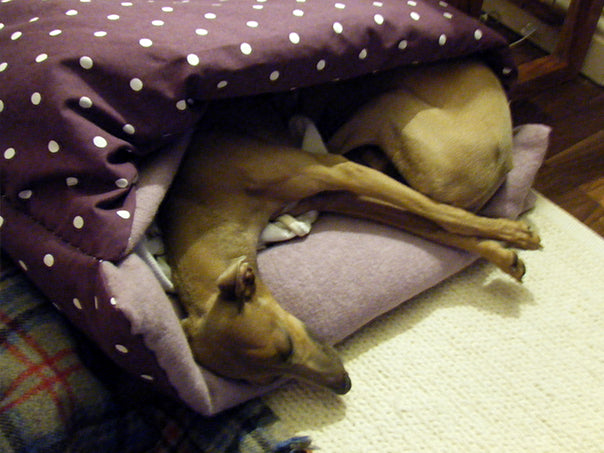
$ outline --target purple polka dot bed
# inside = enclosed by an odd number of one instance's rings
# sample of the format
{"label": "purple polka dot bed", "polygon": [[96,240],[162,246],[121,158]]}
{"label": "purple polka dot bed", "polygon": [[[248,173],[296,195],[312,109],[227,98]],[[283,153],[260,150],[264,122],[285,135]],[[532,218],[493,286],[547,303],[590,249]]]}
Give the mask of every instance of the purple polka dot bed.
{"label": "purple polka dot bed", "polygon": [[164,392],[177,396],[200,413],[213,414],[268,390],[221,379],[195,365],[172,304],[151,271],[134,252],[154,216],[181,160],[188,134],[203,115],[203,105],[211,100],[266,93],[291,92],[303,87],[342,80],[400,66],[477,54],[488,62],[506,85],[512,82],[517,74],[504,40],[480,22],[466,16],[443,1],[399,0],[201,0],[193,1],[7,0],[0,2],[0,82],[1,246],[68,319],[99,345],[118,365]]}

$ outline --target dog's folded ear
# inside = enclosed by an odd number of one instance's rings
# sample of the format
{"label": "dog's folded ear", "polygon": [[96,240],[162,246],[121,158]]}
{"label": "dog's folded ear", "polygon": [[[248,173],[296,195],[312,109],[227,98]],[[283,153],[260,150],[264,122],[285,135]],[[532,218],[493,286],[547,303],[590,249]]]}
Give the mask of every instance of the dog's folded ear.
{"label": "dog's folded ear", "polygon": [[255,282],[255,273],[253,268],[244,255],[235,259],[218,278],[217,283],[223,297],[230,300],[243,301],[249,300],[253,296],[256,287]]}

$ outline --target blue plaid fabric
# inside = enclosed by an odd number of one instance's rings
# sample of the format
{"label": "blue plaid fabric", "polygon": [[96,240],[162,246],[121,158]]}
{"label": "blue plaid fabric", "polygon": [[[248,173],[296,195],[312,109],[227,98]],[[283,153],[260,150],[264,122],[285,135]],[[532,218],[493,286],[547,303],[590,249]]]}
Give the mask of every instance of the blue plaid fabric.
{"label": "blue plaid fabric", "polygon": [[106,358],[94,345],[68,324],[62,316],[27,280],[19,269],[2,257],[0,282],[0,449],[3,453],[32,452],[121,452],[187,453],[200,452],[240,452],[257,453],[273,451],[279,444],[271,439],[263,427],[275,420],[273,413],[257,399],[211,418],[203,417],[176,401],[162,395],[127,375]]}

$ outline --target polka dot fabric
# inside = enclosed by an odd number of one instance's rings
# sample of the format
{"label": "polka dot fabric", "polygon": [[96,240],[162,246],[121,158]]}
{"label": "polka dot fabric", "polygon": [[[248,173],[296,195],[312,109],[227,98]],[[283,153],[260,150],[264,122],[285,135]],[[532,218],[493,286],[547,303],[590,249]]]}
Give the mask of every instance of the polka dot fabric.
{"label": "polka dot fabric", "polygon": [[[281,91],[348,78],[396,66],[480,53],[507,84],[517,75],[503,40],[479,22],[465,16],[442,1],[398,0],[367,1],[269,0],[132,1],[90,0],[5,0],[0,3],[0,152],[2,203],[0,226],[2,247],[73,322],[88,333],[119,365],[168,392],[177,393],[193,408],[208,413],[239,401],[209,401],[226,383],[190,370],[194,365],[189,356],[170,362],[156,350],[163,347],[161,335],[144,329],[154,316],[143,309],[145,294],[120,289],[119,274],[148,283],[144,293],[161,292],[145,274],[124,270],[141,231],[147,226],[176,168],[179,154],[170,145],[187,133],[200,118],[205,100]],[[172,173],[163,176],[161,193],[146,197],[155,180],[141,181],[149,162],[160,162],[164,156],[172,162]],[[175,348],[187,348],[183,338],[178,337]]]}

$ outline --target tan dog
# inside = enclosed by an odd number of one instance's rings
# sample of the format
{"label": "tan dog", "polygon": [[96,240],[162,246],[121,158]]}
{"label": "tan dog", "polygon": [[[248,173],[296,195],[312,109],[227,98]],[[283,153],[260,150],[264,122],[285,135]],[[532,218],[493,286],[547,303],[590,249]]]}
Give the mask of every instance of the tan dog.
{"label": "tan dog", "polygon": [[297,211],[316,209],[367,218],[413,232],[427,238],[479,254],[520,280],[525,268],[516,255],[496,241],[503,241],[519,248],[538,248],[539,240],[523,222],[484,218],[452,205],[478,207],[494,192],[508,169],[511,140],[510,117],[505,96],[494,75],[475,63],[451,66],[449,74],[437,66],[419,78],[417,73],[397,72],[390,80],[392,90],[359,111],[330,141],[335,150],[342,152],[366,143],[376,143],[388,152],[408,181],[435,198],[451,203],[445,205],[375,170],[352,162],[338,154],[311,154],[294,148],[275,114],[266,114],[264,105],[251,103],[253,111],[245,110],[248,124],[240,126],[241,111],[251,104],[233,102],[208,115],[211,127],[196,134],[162,212],[164,229],[176,285],[187,315],[182,324],[197,362],[222,376],[263,384],[282,376],[297,377],[345,394],[351,383],[335,351],[312,337],[302,322],[281,308],[258,276],[256,253],[258,237],[269,220],[295,201]]}

